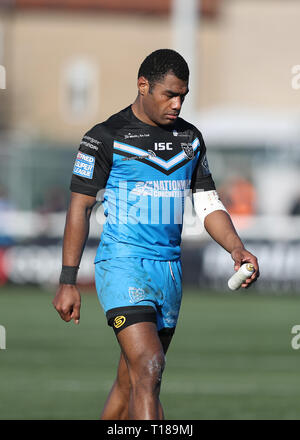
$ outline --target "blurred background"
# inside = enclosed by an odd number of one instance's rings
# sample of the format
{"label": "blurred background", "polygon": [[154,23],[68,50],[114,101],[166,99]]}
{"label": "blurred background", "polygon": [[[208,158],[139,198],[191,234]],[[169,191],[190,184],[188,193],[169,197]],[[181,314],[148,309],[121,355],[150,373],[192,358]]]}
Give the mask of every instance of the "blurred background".
{"label": "blurred background", "polygon": [[[74,161],[81,138],[88,129],[133,102],[137,93],[136,80],[139,65],[150,52],[159,48],[174,48],[186,57],[191,69],[190,92],[181,114],[199,128],[207,145],[209,164],[219,193],[248,249],[259,257],[261,278],[247,293],[229,293],[226,282],[234,270],[230,256],[205,233],[192,212],[187,213],[184,226],[182,252],[185,297],[176,346],[169,355],[172,360],[165,387],[166,417],[174,418],[299,418],[298,372],[300,365],[298,352],[291,349],[291,327],[298,322],[300,271],[300,68],[300,2],[296,0],[39,0],[0,0],[0,323],[7,329],[7,350],[0,350],[0,370],[8,376],[1,384],[0,418],[97,418],[113,377],[111,365],[117,360],[117,347],[98,306],[93,285],[94,270],[93,261],[101,232],[102,206],[96,206],[92,215],[90,235],[80,268],[79,281],[85,293],[86,323],[75,329],[59,321],[50,304],[60,274],[62,237],[69,196],[69,184]],[[65,370],[59,368],[63,358]],[[114,348],[106,355],[111,344]]]}

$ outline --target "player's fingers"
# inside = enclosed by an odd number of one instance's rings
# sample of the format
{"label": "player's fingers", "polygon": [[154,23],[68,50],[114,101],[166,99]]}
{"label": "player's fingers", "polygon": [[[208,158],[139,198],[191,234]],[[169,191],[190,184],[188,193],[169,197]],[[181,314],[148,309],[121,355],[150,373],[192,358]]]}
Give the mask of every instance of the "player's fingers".
{"label": "player's fingers", "polygon": [[59,312],[60,317],[66,322],[69,322],[71,320],[71,316],[70,313]]}
{"label": "player's fingers", "polygon": [[75,314],[74,316],[72,313],[71,318],[72,319],[73,319],[75,324],[79,324],[80,319],[80,315]]}
{"label": "player's fingers", "polygon": [[251,283],[251,279],[249,278],[247,279],[243,282],[242,287],[246,287]]}
{"label": "player's fingers", "polygon": [[56,306],[55,307],[55,308],[59,314],[62,319],[67,322],[69,322],[71,319],[71,313],[69,309],[64,307]]}
{"label": "player's fingers", "polygon": [[254,270],[252,274],[249,278],[251,281],[252,282],[256,280],[259,276],[260,275],[259,270],[258,262],[257,258],[253,255],[249,253],[249,255],[245,256],[243,259],[243,263],[251,263],[253,266]]}
{"label": "player's fingers", "polygon": [[255,267],[253,263],[254,269],[254,271],[250,278],[250,280],[254,281],[260,276],[259,267],[257,266]]}
{"label": "player's fingers", "polygon": [[254,279],[251,278],[253,277],[246,279],[244,283],[243,282],[242,287],[247,288],[251,287],[251,286],[255,281],[256,283],[256,278]]}
{"label": "player's fingers", "polygon": [[234,270],[236,271],[241,267],[243,255],[242,254],[240,251],[241,250],[234,250],[231,254],[231,258],[233,259],[234,263]]}
{"label": "player's fingers", "polygon": [[255,256],[249,253],[244,259],[243,257],[243,263],[244,263],[248,262],[252,264],[254,268],[254,273],[260,272],[259,271],[258,261],[257,258]]}
{"label": "player's fingers", "polygon": [[241,266],[242,261],[241,258],[234,258],[234,269],[235,271],[239,270],[239,269]]}
{"label": "player's fingers", "polygon": [[73,310],[71,315],[71,319],[73,319],[75,323],[75,324],[79,324],[80,316],[80,303],[79,305],[78,303],[74,305]]}

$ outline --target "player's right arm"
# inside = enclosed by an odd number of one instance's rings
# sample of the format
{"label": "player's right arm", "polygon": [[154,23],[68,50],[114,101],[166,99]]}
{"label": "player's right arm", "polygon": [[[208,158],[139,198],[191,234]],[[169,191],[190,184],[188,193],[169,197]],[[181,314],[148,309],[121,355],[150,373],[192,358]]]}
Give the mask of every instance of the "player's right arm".
{"label": "player's right arm", "polygon": [[[63,253],[62,264],[67,276],[63,279],[59,286],[54,299],[52,303],[60,315],[62,319],[68,322],[73,319],[76,324],[79,324],[80,314],[80,310],[81,300],[79,291],[76,284],[72,284],[77,281],[72,278],[72,272],[76,276],[79,266],[86,241],[88,237],[90,216],[93,208],[96,202],[96,198],[88,195],[72,192],[66,219],[63,242]],[[68,280],[68,275],[71,278]]]}
{"label": "player's right arm", "polygon": [[76,324],[79,324],[81,299],[79,291],[76,285],[77,272],[88,236],[89,230],[89,223],[92,210],[96,202],[96,196],[99,190],[105,188],[112,162],[112,149],[107,144],[103,142],[103,131],[100,124],[94,127],[85,134],[81,142],[75,163],[70,187],[71,191],[71,197],[66,219],[63,242],[62,272],[60,278],[60,283],[53,301],[52,302],[62,319],[68,322],[73,319]]}

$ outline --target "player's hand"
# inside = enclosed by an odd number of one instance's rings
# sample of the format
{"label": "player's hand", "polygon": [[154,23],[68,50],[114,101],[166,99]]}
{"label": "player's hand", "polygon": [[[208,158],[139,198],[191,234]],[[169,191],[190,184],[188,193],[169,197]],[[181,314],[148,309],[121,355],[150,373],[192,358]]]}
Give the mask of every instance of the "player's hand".
{"label": "player's hand", "polygon": [[236,271],[240,268],[242,264],[247,263],[251,263],[254,267],[254,271],[250,278],[246,279],[246,281],[240,286],[247,289],[252,283],[256,281],[259,276],[259,267],[257,258],[255,256],[245,249],[241,248],[236,248],[231,252],[231,256],[234,261],[234,270]]}
{"label": "player's hand", "polygon": [[63,284],[60,285],[52,302],[55,308],[63,320],[67,322],[74,320],[75,324],[79,324],[80,316],[81,297],[78,288],[74,285],[69,285]]}

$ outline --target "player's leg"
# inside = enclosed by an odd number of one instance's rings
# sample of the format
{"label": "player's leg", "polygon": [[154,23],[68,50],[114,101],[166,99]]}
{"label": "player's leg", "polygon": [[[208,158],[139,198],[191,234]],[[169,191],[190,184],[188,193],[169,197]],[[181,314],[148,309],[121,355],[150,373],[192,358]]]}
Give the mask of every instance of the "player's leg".
{"label": "player's leg", "polygon": [[117,377],[113,385],[105,403],[104,408],[101,415],[101,420],[128,420],[128,405],[130,393],[130,383],[127,365],[124,357],[121,352],[117,373]]}
{"label": "player's leg", "polygon": [[165,357],[162,345],[157,332],[157,328],[155,322],[141,322],[127,327],[117,334],[118,341],[127,364],[130,382],[129,415],[129,419],[139,420],[137,419],[152,420],[159,419],[160,415],[159,410],[160,406],[159,401],[160,386],[165,363]]}
{"label": "player's leg", "polygon": [[[123,353],[121,352],[116,379],[109,394],[100,418],[103,420],[128,420],[128,415],[130,392],[130,382],[128,368]],[[165,354],[166,354],[174,333],[174,329],[162,329],[159,333],[159,337]],[[164,420],[164,414],[162,406],[159,400],[159,419]]]}
{"label": "player's leg", "polygon": [[[176,328],[164,328],[158,332],[159,338],[161,342],[163,349],[165,356],[166,354],[172,339],[175,329]],[[159,399],[159,420],[164,420],[164,413],[162,405]]]}
{"label": "player's leg", "polygon": [[[146,324],[151,323],[155,329],[155,338],[159,341],[160,349],[164,354],[171,339],[160,333],[158,338],[157,328],[169,327],[171,319],[174,327],[176,326],[175,308],[181,303],[172,299],[172,308],[164,307],[166,294],[162,291],[162,283],[167,290],[174,290],[174,283],[172,279],[169,263],[135,258],[119,258],[114,260],[102,261],[96,264],[96,286],[100,302],[106,314],[108,324],[114,328],[116,334],[122,335],[128,328],[133,327],[137,324]],[[130,359],[121,358],[119,364],[118,375],[107,400],[102,415],[102,419],[118,419],[125,418],[128,413],[128,405],[130,388],[128,392],[128,383],[133,383],[127,366]],[[158,401],[159,418],[163,418],[163,410]],[[165,278],[171,278],[172,282],[165,282]],[[162,316],[162,308],[166,317]],[[140,287],[131,287],[136,285]]]}

